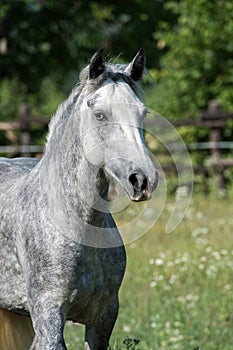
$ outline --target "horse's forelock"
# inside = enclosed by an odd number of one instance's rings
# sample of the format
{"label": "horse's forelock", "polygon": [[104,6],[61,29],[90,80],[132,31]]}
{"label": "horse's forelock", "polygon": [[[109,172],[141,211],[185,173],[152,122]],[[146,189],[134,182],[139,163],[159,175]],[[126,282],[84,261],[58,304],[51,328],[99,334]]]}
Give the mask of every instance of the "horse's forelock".
{"label": "horse's forelock", "polygon": [[94,92],[100,88],[106,81],[111,80],[116,83],[122,81],[129,85],[130,87],[138,96],[141,95],[141,91],[138,84],[127,74],[124,72],[127,65],[119,64],[108,64],[110,65],[105,65],[105,69],[104,73],[99,76],[95,79],[93,79],[89,80],[89,66],[86,67],[81,71],[80,76],[80,90],[85,86],[87,86],[89,91],[88,90],[88,94]]}

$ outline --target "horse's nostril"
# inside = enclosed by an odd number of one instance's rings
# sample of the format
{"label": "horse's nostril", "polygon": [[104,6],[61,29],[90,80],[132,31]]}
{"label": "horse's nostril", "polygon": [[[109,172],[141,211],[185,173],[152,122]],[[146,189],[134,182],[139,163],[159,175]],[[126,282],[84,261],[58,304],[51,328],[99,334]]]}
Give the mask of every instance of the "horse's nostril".
{"label": "horse's nostril", "polygon": [[142,173],[134,173],[129,176],[129,181],[133,187],[136,191],[142,191],[146,189],[147,187],[147,180],[146,176]]}

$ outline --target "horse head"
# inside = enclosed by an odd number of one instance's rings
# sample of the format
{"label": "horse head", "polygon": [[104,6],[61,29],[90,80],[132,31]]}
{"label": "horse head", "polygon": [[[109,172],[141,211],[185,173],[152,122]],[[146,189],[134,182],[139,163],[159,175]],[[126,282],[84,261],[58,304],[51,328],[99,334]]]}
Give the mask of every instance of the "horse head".
{"label": "horse head", "polygon": [[149,156],[145,143],[143,128],[143,120],[147,113],[147,108],[140,98],[140,95],[137,82],[141,79],[144,71],[145,57],[142,48],[129,65],[116,65],[105,64],[101,50],[96,52],[85,71],[88,76],[86,86],[82,92],[82,96],[81,113],[83,116],[81,124],[81,130],[83,134],[83,147],[89,162],[103,170],[105,174],[109,175],[119,182],[122,187],[132,201],[140,201],[150,199],[153,191],[156,187],[158,182],[158,174]]}

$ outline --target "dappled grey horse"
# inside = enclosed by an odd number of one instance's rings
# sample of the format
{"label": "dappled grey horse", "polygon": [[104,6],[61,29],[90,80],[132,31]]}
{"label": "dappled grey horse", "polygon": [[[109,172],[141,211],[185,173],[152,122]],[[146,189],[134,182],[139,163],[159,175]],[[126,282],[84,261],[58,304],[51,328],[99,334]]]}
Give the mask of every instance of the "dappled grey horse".
{"label": "dappled grey horse", "polygon": [[[126,260],[124,247],[119,233],[108,209],[107,197],[110,177],[115,178],[132,201],[148,200],[157,184],[157,173],[146,149],[142,129],[142,122],[147,110],[140,98],[137,83],[142,77],[145,58],[141,49],[129,65],[113,65],[104,62],[101,49],[92,58],[89,65],[80,73],[80,83],[65,102],[61,104],[51,121],[44,155],[40,161],[30,158],[0,159],[0,329],[4,332],[4,318],[9,314],[14,328],[14,316],[22,320],[32,321],[34,338],[28,348],[39,350],[66,350],[63,332],[66,319],[86,325],[85,342],[85,350],[107,350],[110,336],[118,314],[118,292],[124,275]],[[1,339],[3,349],[19,350],[21,345],[9,345],[14,343],[5,331]],[[26,349],[26,345],[22,345],[22,349]],[[21,339],[26,335],[21,333]]]}

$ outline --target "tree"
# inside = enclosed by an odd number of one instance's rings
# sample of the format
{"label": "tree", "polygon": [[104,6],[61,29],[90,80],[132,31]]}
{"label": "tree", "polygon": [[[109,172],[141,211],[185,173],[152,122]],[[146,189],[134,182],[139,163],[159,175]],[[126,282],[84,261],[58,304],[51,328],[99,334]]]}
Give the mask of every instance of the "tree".
{"label": "tree", "polygon": [[129,1],[111,1],[104,0],[98,1],[58,0],[19,0],[15,1],[1,0],[0,15],[1,24],[0,29],[0,42],[5,45],[0,46],[0,73],[1,77],[0,88],[0,117],[11,118],[16,112],[17,106],[20,101],[28,102],[37,112],[49,114],[53,111],[54,106],[63,99],[78,80],[78,72],[98,48],[104,47],[106,53],[120,54],[121,61],[130,61],[140,47],[144,47],[147,55],[148,67],[159,67],[159,58],[162,53],[156,45],[154,34],[160,21],[173,21],[174,16],[169,9],[164,9],[162,0],[150,1],[137,0]]}
{"label": "tree", "polygon": [[182,119],[188,117],[196,116],[200,110],[206,108],[209,100],[214,99],[220,100],[226,110],[233,110],[233,91],[232,87],[233,79],[233,43],[232,39],[233,27],[233,2],[230,0],[220,0],[216,1],[202,0],[182,0],[178,2],[172,0],[165,4],[166,9],[172,11],[177,17],[177,21],[175,25],[167,22],[160,22],[160,31],[156,33],[157,40],[157,44],[165,53],[161,59],[162,71],[153,71],[158,79],[158,84],[151,92],[151,105],[169,118],[177,118]]}

